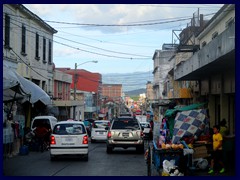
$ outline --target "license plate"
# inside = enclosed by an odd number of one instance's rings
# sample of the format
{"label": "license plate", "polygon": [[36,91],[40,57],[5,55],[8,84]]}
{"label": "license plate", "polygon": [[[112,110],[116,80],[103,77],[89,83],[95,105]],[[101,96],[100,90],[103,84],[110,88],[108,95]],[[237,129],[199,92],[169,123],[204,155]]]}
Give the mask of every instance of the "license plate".
{"label": "license plate", "polygon": [[129,135],[129,133],[122,133],[123,138],[124,137],[128,137]]}
{"label": "license plate", "polygon": [[103,132],[99,132],[99,134],[105,134]]}
{"label": "license plate", "polygon": [[68,137],[66,139],[65,137],[65,142],[72,142],[74,140],[72,138]]}

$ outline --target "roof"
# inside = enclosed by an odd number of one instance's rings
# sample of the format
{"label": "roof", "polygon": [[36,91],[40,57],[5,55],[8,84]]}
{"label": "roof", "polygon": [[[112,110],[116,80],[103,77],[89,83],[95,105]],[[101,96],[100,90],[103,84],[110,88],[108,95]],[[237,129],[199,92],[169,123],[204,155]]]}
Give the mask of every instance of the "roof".
{"label": "roof", "polygon": [[24,6],[21,4],[10,4],[8,5],[12,6],[16,8],[19,8],[21,11],[25,13],[29,16],[36,21],[37,21],[42,24],[45,28],[52,32],[53,34],[59,32],[53,28],[39,17],[35,14],[29,10]]}

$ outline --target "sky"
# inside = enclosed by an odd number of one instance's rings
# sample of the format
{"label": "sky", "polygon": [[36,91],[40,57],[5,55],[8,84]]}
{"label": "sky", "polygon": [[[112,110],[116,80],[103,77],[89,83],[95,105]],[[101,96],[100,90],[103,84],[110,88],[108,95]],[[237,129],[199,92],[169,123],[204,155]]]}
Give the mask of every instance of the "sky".
{"label": "sky", "polygon": [[[76,62],[79,69],[84,69],[91,72],[97,72],[101,74],[118,73],[147,72],[152,73],[153,69],[153,62],[152,58],[154,54],[155,50],[161,50],[164,43],[178,43],[178,37],[171,31],[176,29],[178,34],[182,29],[186,28],[193,14],[199,10],[199,14],[205,14],[204,19],[208,19],[221,8],[223,4],[22,4],[32,12],[38,16],[56,30],[59,31],[54,35],[53,50],[53,61],[56,67],[65,67],[74,68]],[[98,61],[98,63],[94,63],[91,61]]]}

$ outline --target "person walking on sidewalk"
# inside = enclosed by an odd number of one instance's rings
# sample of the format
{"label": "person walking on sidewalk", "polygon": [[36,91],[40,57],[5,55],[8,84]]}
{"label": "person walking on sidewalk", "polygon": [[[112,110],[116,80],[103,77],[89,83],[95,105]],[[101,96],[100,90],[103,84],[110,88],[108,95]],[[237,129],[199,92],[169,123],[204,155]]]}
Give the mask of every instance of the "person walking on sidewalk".
{"label": "person walking on sidewalk", "polygon": [[215,170],[216,171],[218,165],[222,166],[221,167],[221,171],[220,169],[219,173],[224,173],[225,171],[224,165],[222,159],[222,144],[223,138],[220,132],[218,131],[220,131],[220,127],[218,125],[214,125],[216,126],[213,126],[213,133],[214,131],[213,138],[213,150],[211,163],[209,172],[207,173],[212,174],[213,174]]}

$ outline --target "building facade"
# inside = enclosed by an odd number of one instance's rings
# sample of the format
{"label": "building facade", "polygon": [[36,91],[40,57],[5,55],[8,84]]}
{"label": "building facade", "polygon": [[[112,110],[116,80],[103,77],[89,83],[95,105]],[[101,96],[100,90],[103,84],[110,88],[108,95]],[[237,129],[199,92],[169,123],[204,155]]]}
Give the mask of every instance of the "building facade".
{"label": "building facade", "polygon": [[[43,90],[49,95],[53,95],[53,35],[58,32],[46,23],[40,18],[36,15],[20,4],[4,4],[3,7],[3,60],[5,64],[26,79],[40,87]],[[24,115],[27,120],[26,125],[30,126],[31,119],[35,116],[43,114],[48,114],[47,109],[48,106],[52,106],[51,102],[46,104],[39,101],[33,104],[29,103],[22,104],[21,106],[24,110]]]}
{"label": "building facade", "polygon": [[199,87],[199,99],[208,102],[210,121],[210,125],[218,124],[223,118],[227,119],[227,124],[230,129],[230,134],[235,134],[235,5],[231,4],[226,4],[220,9],[206,25],[204,29],[195,37],[199,40],[200,48],[197,52],[183,63],[179,64],[174,71],[174,79],[178,81],[187,80],[191,80],[198,81]]}

